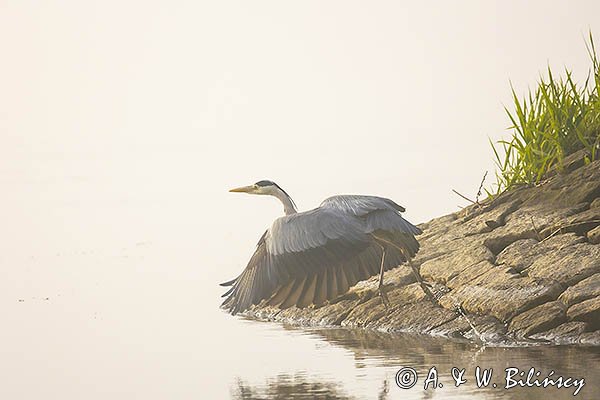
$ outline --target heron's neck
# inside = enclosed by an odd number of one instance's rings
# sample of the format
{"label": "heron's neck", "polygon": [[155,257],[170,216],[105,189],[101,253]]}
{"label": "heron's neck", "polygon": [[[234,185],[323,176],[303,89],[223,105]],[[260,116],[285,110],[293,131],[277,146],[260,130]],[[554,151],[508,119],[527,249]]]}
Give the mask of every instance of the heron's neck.
{"label": "heron's neck", "polygon": [[281,191],[277,190],[272,194],[281,201],[284,207],[284,211],[286,215],[297,213],[297,211],[290,197]]}

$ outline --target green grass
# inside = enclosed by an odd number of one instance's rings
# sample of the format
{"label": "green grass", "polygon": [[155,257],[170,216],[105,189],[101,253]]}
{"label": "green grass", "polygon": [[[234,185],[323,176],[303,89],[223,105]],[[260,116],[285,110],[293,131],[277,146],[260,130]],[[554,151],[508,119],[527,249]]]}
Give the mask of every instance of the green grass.
{"label": "green grass", "polygon": [[587,163],[597,159],[600,148],[600,64],[591,32],[586,46],[592,65],[584,85],[579,85],[574,81],[570,70],[565,69],[564,75],[557,78],[548,66],[546,77],[541,77],[535,90],[531,90],[523,99],[519,99],[511,83],[514,110],[504,107],[512,124],[509,128],[512,132],[512,137],[507,140],[500,140],[495,144],[490,141],[494,154],[497,167],[497,182],[491,190],[487,190],[488,195],[494,195],[521,185],[534,185],[543,180],[551,169],[561,169],[564,157],[578,150],[586,149],[588,154],[585,159]]}

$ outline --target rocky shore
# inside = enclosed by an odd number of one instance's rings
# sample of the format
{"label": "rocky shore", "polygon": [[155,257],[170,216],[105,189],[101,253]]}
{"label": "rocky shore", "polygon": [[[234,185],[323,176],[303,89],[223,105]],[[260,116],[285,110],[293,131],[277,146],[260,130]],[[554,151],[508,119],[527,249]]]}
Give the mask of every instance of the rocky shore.
{"label": "rocky shore", "polygon": [[[310,326],[345,326],[391,332],[411,332],[470,339],[492,344],[550,343],[600,346],[600,161],[585,164],[583,152],[568,156],[563,170],[536,187],[522,187],[503,194],[495,199],[470,206],[458,212],[434,219],[419,226],[424,232],[418,238],[421,248],[413,262],[420,270],[425,280],[432,284],[442,307],[437,306],[426,299],[408,267],[401,266],[386,273],[385,281],[391,306],[386,310],[377,293],[376,277],[358,284],[342,297],[321,307],[280,309],[258,305],[245,313],[252,318]],[[464,313],[456,312],[459,305]]]}

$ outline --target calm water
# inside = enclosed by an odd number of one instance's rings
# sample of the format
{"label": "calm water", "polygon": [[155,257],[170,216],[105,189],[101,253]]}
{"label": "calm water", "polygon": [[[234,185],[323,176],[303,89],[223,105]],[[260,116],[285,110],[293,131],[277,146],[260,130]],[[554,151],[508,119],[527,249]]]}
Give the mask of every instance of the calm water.
{"label": "calm water", "polygon": [[[559,375],[579,378],[584,377],[586,382],[576,398],[597,399],[600,393],[597,381],[600,364],[600,353],[593,349],[547,347],[525,348],[483,348],[467,343],[460,343],[419,335],[393,335],[356,330],[336,329],[316,329],[300,331],[317,342],[325,342],[325,345],[314,344],[320,352],[314,354],[315,366],[308,371],[285,372],[255,383],[238,380],[232,393],[235,398],[286,398],[293,395],[299,398],[310,398],[310,393],[337,398],[415,399],[432,398],[480,398],[493,399],[497,398],[518,399],[573,398],[574,390],[549,388],[518,387],[505,389],[505,369],[513,366],[526,373],[533,367],[540,372],[540,381],[548,375],[549,371],[555,370],[554,379]],[[401,367],[412,367],[419,377],[414,387],[407,389],[400,389],[395,382],[396,374]],[[329,354],[329,350],[344,349],[347,353],[345,361],[337,368],[324,370],[319,365]],[[477,388],[475,373],[477,366],[494,371],[488,388]],[[465,382],[457,388],[451,375],[453,367],[464,368]],[[437,388],[424,389],[424,383],[433,366],[437,372]],[[349,372],[346,364],[351,364]]]}
{"label": "calm water", "polygon": [[[300,329],[228,316],[217,308],[220,289],[215,284],[216,278],[206,279],[196,262],[188,260],[193,251],[183,243],[165,242],[139,242],[117,247],[112,245],[23,255],[4,256],[3,285],[1,300],[2,329],[0,333],[1,372],[0,399],[87,399],[288,398],[337,398],[380,399],[409,398],[510,398],[518,399],[571,398],[574,389],[478,389],[474,382],[475,367],[493,368],[495,382],[502,383],[503,370],[509,366],[524,369],[535,367],[545,375],[552,369],[559,375],[585,378],[586,384],[577,398],[600,398],[600,389],[597,380],[600,369],[600,354],[597,349],[565,347],[480,348],[473,344],[423,336],[393,336],[357,330]],[[395,375],[400,367],[414,367],[420,377],[417,386],[404,391],[395,385]],[[443,388],[423,390],[423,379],[433,365],[437,368]],[[459,388],[452,387],[451,367],[466,368],[467,383]]]}

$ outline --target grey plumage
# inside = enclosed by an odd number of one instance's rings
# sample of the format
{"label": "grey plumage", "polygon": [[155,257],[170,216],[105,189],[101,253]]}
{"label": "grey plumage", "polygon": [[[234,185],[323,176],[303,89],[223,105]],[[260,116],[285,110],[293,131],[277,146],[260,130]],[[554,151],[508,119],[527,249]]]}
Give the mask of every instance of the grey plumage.
{"label": "grey plumage", "polygon": [[269,181],[261,181],[254,185],[231,190],[256,194],[269,194],[279,198],[284,205],[287,215],[276,219],[270,228],[262,235],[247,266],[237,278],[222,284],[231,287],[224,295],[223,307],[235,314],[263,301],[283,309],[292,306],[304,307],[313,304],[320,305],[341,295],[358,282],[378,274],[383,250],[385,249],[384,270],[392,269],[415,255],[420,247],[414,236],[421,233],[420,229],[404,219],[400,214],[405,209],[389,199],[373,196],[348,195],[334,196],[323,201],[319,207],[308,211],[297,213],[290,198],[279,186]]}

